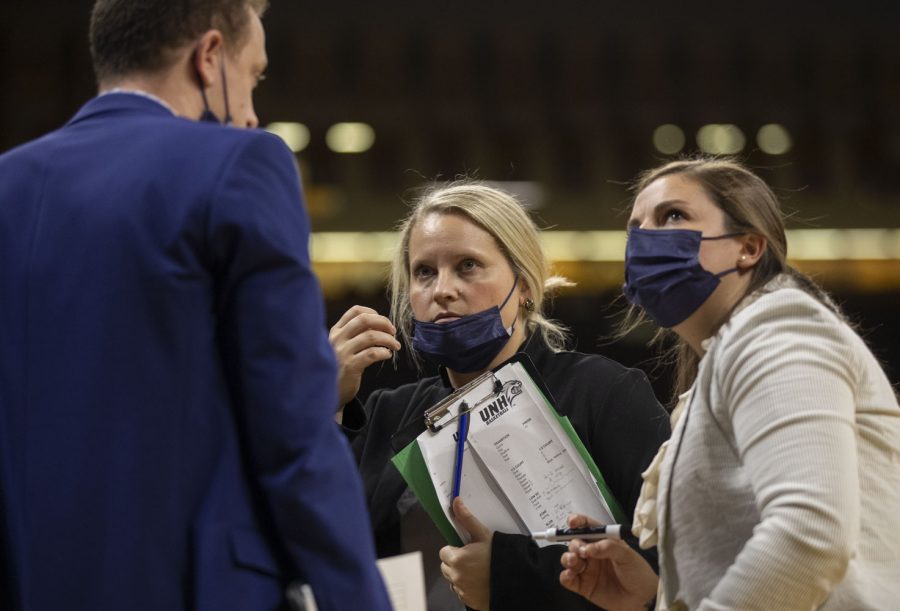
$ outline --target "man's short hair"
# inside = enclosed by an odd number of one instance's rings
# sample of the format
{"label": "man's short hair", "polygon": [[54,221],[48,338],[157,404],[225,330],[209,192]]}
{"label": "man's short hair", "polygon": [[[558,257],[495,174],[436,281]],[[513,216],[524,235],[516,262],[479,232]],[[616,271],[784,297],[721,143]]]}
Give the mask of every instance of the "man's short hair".
{"label": "man's short hair", "polygon": [[218,29],[222,32],[226,48],[230,50],[240,49],[247,31],[249,9],[262,16],[267,6],[267,0],[96,0],[92,12],[90,26],[90,44],[95,74],[99,82],[139,72],[154,72],[169,66],[173,60],[174,53],[210,29]]}

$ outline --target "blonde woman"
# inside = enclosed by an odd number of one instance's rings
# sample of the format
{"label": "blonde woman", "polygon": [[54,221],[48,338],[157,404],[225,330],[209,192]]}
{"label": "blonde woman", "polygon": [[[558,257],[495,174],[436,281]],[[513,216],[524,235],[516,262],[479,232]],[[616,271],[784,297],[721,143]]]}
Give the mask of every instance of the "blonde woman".
{"label": "blonde woman", "polygon": [[[400,241],[391,276],[392,320],[359,305],[350,309],[330,331],[340,366],[341,412],[337,415],[353,444],[363,478],[380,557],[418,549],[424,553],[430,609],[460,609],[464,604],[473,609],[577,609],[590,607],[588,602],[559,586],[559,559],[566,547],[559,545],[539,549],[523,535],[490,532],[457,500],[454,510],[474,540],[461,548],[447,547],[389,459],[424,430],[423,411],[468,381],[523,351],[531,358],[552,393],[561,412],[569,418],[598,465],[615,497],[627,512],[634,508],[640,487],[640,474],[669,433],[668,419],[655,398],[644,374],[600,356],[565,351],[565,329],[543,315],[547,290],[568,284],[563,278],[550,276],[536,226],[520,204],[509,194],[480,184],[459,183],[433,189],[418,201],[400,227]],[[399,388],[374,392],[363,405],[355,398],[363,370],[372,363],[390,358],[402,346],[440,366],[440,374]]]}

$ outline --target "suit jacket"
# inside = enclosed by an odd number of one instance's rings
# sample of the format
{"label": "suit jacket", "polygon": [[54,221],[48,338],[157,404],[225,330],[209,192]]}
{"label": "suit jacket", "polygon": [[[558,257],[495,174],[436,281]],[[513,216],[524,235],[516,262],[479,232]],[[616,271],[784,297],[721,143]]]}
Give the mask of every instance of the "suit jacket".
{"label": "suit jacket", "polygon": [[260,131],[234,129],[177,118],[158,102],[135,94],[113,93],[91,100],[64,128],[0,156],[0,533],[0,593],[8,609],[174,610],[183,609],[277,609],[284,604],[284,584],[297,577],[311,583],[321,609],[389,608],[378,572],[361,488],[349,447],[333,421],[337,367],[325,331],[322,298],[308,258],[308,227],[294,158],[278,139]]}
{"label": "suit jacket", "polygon": [[[520,349],[531,359],[554,399],[559,413],[568,417],[626,515],[631,517],[640,492],[641,474],[670,433],[669,417],[656,399],[644,373],[624,366],[605,357],[568,351],[553,353],[538,334],[532,334]],[[389,459],[425,430],[423,412],[453,391],[443,369],[440,376],[429,377],[391,390],[377,390],[369,396],[364,406],[356,400],[344,409],[344,431],[350,437],[360,468],[375,532],[377,551],[381,557],[401,552],[401,518],[398,503],[407,486]],[[496,532],[492,538],[490,608],[494,611],[544,609],[567,610],[597,609],[585,599],[565,589],[559,584],[560,558],[565,549],[562,544],[538,548],[530,538],[521,535]],[[642,551],[655,567],[656,550]],[[423,550],[424,554],[438,554],[436,550]]]}

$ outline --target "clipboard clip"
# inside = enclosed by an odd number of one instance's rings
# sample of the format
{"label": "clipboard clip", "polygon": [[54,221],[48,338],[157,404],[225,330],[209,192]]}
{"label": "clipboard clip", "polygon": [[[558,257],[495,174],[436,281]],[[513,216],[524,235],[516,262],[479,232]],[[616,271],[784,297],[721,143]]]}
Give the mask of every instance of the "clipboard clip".
{"label": "clipboard clip", "polygon": [[[425,425],[432,433],[436,433],[449,424],[453,423],[462,415],[478,409],[481,405],[493,399],[503,391],[503,384],[495,375],[493,371],[488,371],[456,390],[447,397],[424,412]],[[474,405],[470,406],[466,400],[461,401],[455,414],[451,414],[450,408],[463,396],[471,390],[489,379],[493,379],[492,389],[489,393],[477,401]]]}

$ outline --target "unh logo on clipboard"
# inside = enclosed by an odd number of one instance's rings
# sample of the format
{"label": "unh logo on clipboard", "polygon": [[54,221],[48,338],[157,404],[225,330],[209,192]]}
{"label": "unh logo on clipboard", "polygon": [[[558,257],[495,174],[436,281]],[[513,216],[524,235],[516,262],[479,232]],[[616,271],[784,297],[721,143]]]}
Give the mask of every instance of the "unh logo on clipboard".
{"label": "unh logo on clipboard", "polygon": [[[489,424],[508,411],[512,405],[515,398],[523,392],[523,384],[521,380],[509,380],[504,383],[497,378],[494,372],[490,371],[481,375],[455,391],[436,405],[425,412],[424,417],[426,426],[432,433],[436,433],[446,426],[456,421],[464,414],[477,411],[485,424]],[[462,396],[490,379],[493,380],[491,390],[474,404],[470,406],[466,400],[461,401],[454,415],[449,408]]]}
{"label": "unh logo on clipboard", "polygon": [[510,380],[502,384],[499,392],[495,393],[490,397],[495,399],[485,407],[479,410],[479,415],[482,420],[487,426],[509,410],[515,398],[523,392],[523,385],[521,380]]}

